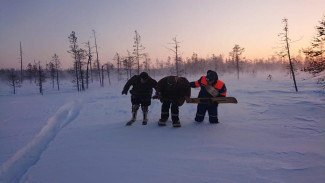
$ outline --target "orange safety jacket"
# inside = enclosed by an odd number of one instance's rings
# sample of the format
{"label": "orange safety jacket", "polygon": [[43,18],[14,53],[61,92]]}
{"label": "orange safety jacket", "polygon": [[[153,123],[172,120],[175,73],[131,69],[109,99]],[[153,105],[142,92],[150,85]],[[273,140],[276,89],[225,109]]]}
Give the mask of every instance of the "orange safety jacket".
{"label": "orange safety jacket", "polygon": [[[207,97],[205,93],[206,92],[207,92],[204,86],[203,89],[202,86],[202,85],[205,86],[209,84],[207,83],[206,79],[206,76],[202,76],[199,80],[194,82],[196,88],[197,87],[201,87],[201,91],[200,92],[199,97]],[[219,93],[220,96],[226,97],[227,90],[225,84],[221,80],[217,80],[217,81],[213,86]],[[192,87],[194,86],[192,85],[191,85]]]}

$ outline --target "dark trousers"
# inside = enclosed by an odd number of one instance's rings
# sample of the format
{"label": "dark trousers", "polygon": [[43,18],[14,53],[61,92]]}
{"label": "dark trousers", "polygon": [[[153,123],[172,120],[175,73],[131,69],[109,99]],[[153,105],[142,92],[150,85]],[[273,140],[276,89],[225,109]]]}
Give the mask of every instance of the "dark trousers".
{"label": "dark trousers", "polygon": [[208,111],[209,119],[210,123],[218,123],[218,104],[198,104],[197,107],[197,111],[195,119],[195,121],[200,122],[202,122],[204,119],[206,111]]}
{"label": "dark trousers", "polygon": [[161,119],[164,121],[168,119],[169,117],[169,110],[171,107],[171,113],[172,121],[174,122],[178,122],[179,120],[179,107],[175,102],[165,101],[164,101],[162,105],[161,112]]}
{"label": "dark trousers", "polygon": [[131,97],[131,101],[132,105],[140,105],[141,103],[141,106],[150,106],[151,104],[151,100],[150,96],[148,97],[141,97],[132,95]]}

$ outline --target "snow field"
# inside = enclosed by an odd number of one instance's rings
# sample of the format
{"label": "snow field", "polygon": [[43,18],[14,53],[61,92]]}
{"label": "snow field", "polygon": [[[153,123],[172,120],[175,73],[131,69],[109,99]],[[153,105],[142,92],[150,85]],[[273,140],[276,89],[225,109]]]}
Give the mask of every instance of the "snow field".
{"label": "snow field", "polygon": [[[275,75],[271,81],[266,80],[266,76],[254,78],[246,76],[238,80],[232,76],[219,76],[227,85],[229,96],[235,96],[238,100],[239,104],[223,104],[219,106],[219,119],[221,123],[216,125],[209,124],[207,116],[203,124],[195,124],[196,105],[184,104],[180,109],[181,128],[172,128],[170,120],[165,128],[157,126],[161,105],[159,101],[153,100],[149,110],[149,121],[147,126],[141,125],[141,109],[138,114],[138,121],[129,127],[124,126],[131,116],[130,95],[124,96],[120,94],[124,83],[116,83],[111,87],[92,89],[80,94],[68,91],[62,94],[46,94],[42,97],[34,96],[20,96],[23,102],[14,97],[1,94],[0,101],[5,101],[6,107],[1,103],[1,124],[0,149],[11,147],[14,151],[1,150],[1,168],[0,181],[9,180],[22,183],[29,182],[37,183],[48,182],[157,182],[315,182],[323,182],[325,178],[325,108],[324,95],[312,79],[303,80],[305,76],[301,74],[298,81],[298,93],[294,92],[292,81],[281,75]],[[22,109],[22,104],[31,105],[29,98],[44,100],[54,106],[41,108],[39,117],[31,115],[28,119],[20,114],[15,116],[9,109],[15,108]],[[197,96],[198,90],[192,89],[192,97]],[[35,123],[35,119],[48,119],[41,122]],[[29,161],[29,155],[36,155],[33,160]],[[12,159],[23,163],[19,165],[12,162]],[[29,137],[25,139],[18,134],[24,134]],[[200,77],[190,77],[190,82]],[[36,106],[26,110],[35,111]],[[15,167],[11,172],[8,167]]]}

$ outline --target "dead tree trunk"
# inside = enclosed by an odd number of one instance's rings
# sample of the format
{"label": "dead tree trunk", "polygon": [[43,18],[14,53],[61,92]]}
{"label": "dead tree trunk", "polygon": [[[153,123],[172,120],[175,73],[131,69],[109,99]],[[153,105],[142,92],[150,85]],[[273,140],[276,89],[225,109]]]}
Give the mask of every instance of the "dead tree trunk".
{"label": "dead tree trunk", "polygon": [[21,67],[20,72],[20,81],[22,84],[23,80],[23,62],[22,53],[23,55],[22,50],[22,45],[20,41],[20,63]]}
{"label": "dead tree trunk", "polygon": [[20,84],[19,77],[16,73],[14,69],[11,69],[11,70],[8,76],[8,85],[13,88],[13,93],[16,94],[16,87],[20,87]]}
{"label": "dead tree trunk", "polygon": [[75,72],[77,87],[77,91],[80,91],[79,84],[79,76],[78,72],[79,68],[78,70],[79,66],[78,68],[79,63],[76,59],[75,64]]}
{"label": "dead tree trunk", "polygon": [[58,92],[60,90],[59,83],[59,70],[57,64],[56,66],[56,74],[57,86]]}
{"label": "dead tree trunk", "polygon": [[176,76],[179,76],[179,60],[180,62],[178,52],[180,50],[178,50],[180,46],[179,45],[180,41],[179,43],[176,38],[177,37],[173,38],[173,41],[175,42],[169,44],[173,44],[175,45],[174,49],[168,49],[175,53],[175,62],[176,72]]}
{"label": "dead tree trunk", "polygon": [[141,37],[137,31],[135,30],[134,44],[133,46],[134,48],[133,53],[135,56],[137,67],[137,73],[139,76],[140,72],[140,66],[141,68],[140,62],[140,58],[142,55],[143,54],[139,53],[145,49],[142,45],[141,42]]}
{"label": "dead tree trunk", "polygon": [[144,67],[144,71],[148,73],[150,73],[150,57],[149,59],[148,54],[144,54],[144,63],[143,61]]}
{"label": "dead tree trunk", "polygon": [[60,62],[59,58],[57,54],[54,54],[53,59],[55,66],[56,76],[57,86],[58,92],[60,90],[59,83],[59,76]]}
{"label": "dead tree trunk", "polygon": [[117,62],[117,73],[118,81],[122,80],[121,79],[121,72],[120,74],[121,70],[120,72],[121,66],[121,61],[120,57],[118,53],[117,52],[115,57]]}
{"label": "dead tree trunk", "polygon": [[83,91],[85,90],[84,77],[85,77],[84,74],[83,67],[84,63],[84,59],[86,59],[86,50],[80,49],[78,49],[77,52],[78,69],[78,72],[80,76],[80,80],[81,86],[78,88]]}
{"label": "dead tree trunk", "polygon": [[298,92],[298,90],[296,82],[295,75],[292,62],[290,54],[290,47],[289,43],[288,30],[288,21],[285,17],[285,19],[283,19],[283,21],[285,25],[284,31],[285,31],[284,35],[286,46],[287,55],[289,60],[290,68],[293,79],[296,92]]}
{"label": "dead tree trunk", "polygon": [[75,74],[77,86],[77,90],[80,91],[79,84],[79,80],[78,67],[79,69],[78,64],[79,64],[78,59],[78,48],[79,46],[77,44],[77,38],[74,31],[72,31],[72,32],[68,38],[69,38],[69,41],[71,45],[70,46],[70,50],[67,52],[70,53],[73,55],[74,61]]}
{"label": "dead tree trunk", "polygon": [[45,76],[42,68],[40,64],[40,63],[39,61],[38,74],[38,81],[39,91],[43,96],[43,83],[45,80]]}
{"label": "dead tree trunk", "polygon": [[49,65],[49,70],[52,83],[52,87],[54,90],[55,82],[55,75],[56,73],[55,66],[54,62],[50,62]]}
{"label": "dead tree trunk", "polygon": [[238,45],[236,44],[234,47],[232,52],[230,52],[230,56],[232,56],[236,63],[237,77],[238,80],[239,78],[239,72],[240,70],[239,59],[240,61],[239,56],[244,52],[244,48],[242,48]]}
{"label": "dead tree trunk", "polygon": [[110,70],[112,67],[113,66],[109,63],[106,64],[107,68],[106,66],[107,75],[109,83],[109,85],[111,85],[110,76]]}
{"label": "dead tree trunk", "polygon": [[101,85],[103,88],[104,86],[104,66],[106,65],[102,65],[101,70],[101,82],[102,80]]}
{"label": "dead tree trunk", "polygon": [[[89,71],[90,73],[91,81],[93,81],[92,76],[92,57],[90,45],[90,44],[89,40],[86,44],[88,48],[88,55],[87,53],[88,59],[86,71],[86,87],[88,90],[89,78]],[[90,67],[90,72],[89,70]]]}
{"label": "dead tree trunk", "polygon": [[97,65],[98,75],[100,81],[100,85],[102,85],[101,75],[100,70],[100,66],[98,57],[98,53],[97,42],[95,30],[93,30],[94,37],[95,41],[96,55],[96,61]]}

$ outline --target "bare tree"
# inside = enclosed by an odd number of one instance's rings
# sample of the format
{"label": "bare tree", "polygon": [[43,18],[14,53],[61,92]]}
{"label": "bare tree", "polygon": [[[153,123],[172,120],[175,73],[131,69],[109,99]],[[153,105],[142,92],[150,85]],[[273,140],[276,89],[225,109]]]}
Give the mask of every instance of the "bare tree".
{"label": "bare tree", "polygon": [[22,49],[22,45],[20,41],[20,66],[21,64],[20,71],[20,80],[21,84],[23,81],[23,60],[22,53],[23,55]]}
{"label": "bare tree", "polygon": [[30,62],[27,66],[27,70],[26,68],[27,72],[27,76],[30,81],[30,83],[32,83],[33,73],[33,67],[31,63]]}
{"label": "bare tree", "polygon": [[239,69],[240,71],[239,62],[240,61],[239,56],[244,52],[244,48],[242,48],[238,45],[236,44],[234,47],[232,52],[230,52],[230,56],[232,56],[232,58],[236,63],[237,73],[237,77],[239,80]]}
{"label": "bare tree", "polygon": [[106,65],[105,63],[106,67],[107,75],[109,83],[109,85],[111,85],[110,74],[110,70],[114,68],[113,64],[108,62],[107,63]]}
{"label": "bare tree", "polygon": [[223,62],[223,56],[220,54],[217,58],[213,53],[212,58],[212,60],[214,65],[215,71],[219,71],[223,69],[221,69]]}
{"label": "bare tree", "polygon": [[60,60],[57,54],[53,54],[55,55],[52,57],[52,62],[54,66],[56,80],[57,86],[58,92],[60,88],[59,85],[59,73],[60,67],[61,65]]}
{"label": "bare tree", "polygon": [[84,50],[80,48],[80,49],[77,50],[77,61],[78,69],[77,73],[78,72],[81,84],[81,86],[79,88],[83,91],[85,90],[85,86],[84,81],[85,79],[83,67],[85,63],[84,62],[85,58],[86,60],[86,50]]}
{"label": "bare tree", "polygon": [[[90,72],[91,81],[93,82],[92,69],[92,54],[89,40],[87,43],[85,43],[88,49],[88,53],[86,53],[86,55],[88,58],[87,66],[86,71],[86,87],[88,90],[89,78],[89,70]],[[90,71],[89,69],[90,67]]]}
{"label": "bare tree", "polygon": [[174,52],[175,56],[175,62],[176,72],[176,76],[179,76],[179,64],[180,60],[179,55],[179,46],[180,48],[179,43],[181,43],[177,41],[176,37],[173,38],[173,43],[169,43],[169,44],[173,44],[174,45],[173,49],[168,48],[170,49],[168,50],[172,50],[170,51]]}
{"label": "bare tree", "polygon": [[74,64],[75,80],[77,87],[77,91],[84,90],[84,80],[82,68],[83,64],[82,62],[85,58],[85,50],[81,49],[79,49],[79,47],[77,43],[77,38],[74,31],[72,31],[72,32],[68,38],[69,38],[70,44],[70,49],[67,53],[71,53],[74,58]]}
{"label": "bare tree", "polygon": [[102,65],[102,77],[101,75],[102,79],[102,87],[104,87],[104,69],[106,66],[107,78],[108,76],[109,86],[111,84],[110,77],[110,69],[113,68],[113,64],[112,64],[108,62],[106,64]]}
{"label": "bare tree", "polygon": [[52,83],[52,88],[54,88],[55,82],[55,77],[56,73],[55,66],[53,62],[51,62],[50,61],[49,66],[50,75]]}
{"label": "bare tree", "polygon": [[124,58],[122,62],[123,66],[123,70],[124,70],[127,76],[127,81],[129,78],[129,62],[128,58]]}
{"label": "bare tree", "polygon": [[35,61],[34,59],[33,69],[33,73],[34,81],[35,85],[37,83],[38,71],[38,66],[36,62]]}
{"label": "bare tree", "polygon": [[58,92],[60,90],[59,79],[59,72],[61,65],[59,57],[55,54],[53,59],[55,60],[53,60],[55,65],[56,73],[57,86]]}
{"label": "bare tree", "polygon": [[169,57],[168,55],[167,60],[165,63],[165,67],[168,68],[172,66],[171,59],[170,55]]}
{"label": "bare tree", "polygon": [[85,77],[84,74],[83,68],[84,64],[84,60],[86,59],[86,51],[83,49],[79,48],[78,44],[77,43],[77,38],[74,31],[73,30],[69,37],[70,45],[71,50],[67,51],[72,54],[74,58],[74,68],[75,78],[74,82],[76,82],[77,88],[78,91],[83,90],[85,89],[84,82]]}
{"label": "bare tree", "polygon": [[141,37],[135,29],[134,45],[133,46],[134,50],[133,48],[133,53],[135,56],[137,67],[137,74],[140,74],[140,57],[141,57],[144,55],[140,53],[142,52],[140,51],[142,51],[146,48],[142,46],[141,41]]}
{"label": "bare tree", "polygon": [[132,70],[134,63],[134,57],[130,55],[130,53],[127,49],[128,55],[123,61],[124,70],[126,71],[127,75],[127,79],[131,78],[132,76]]}
{"label": "bare tree", "polygon": [[114,57],[115,62],[116,60],[117,69],[117,73],[118,81],[122,80],[121,79],[121,72],[122,62],[119,54],[117,52]]}
{"label": "bare tree", "polygon": [[284,44],[286,46],[284,46],[286,54],[284,55],[288,56],[290,67],[291,72],[293,79],[296,92],[298,92],[298,90],[296,82],[294,70],[292,60],[290,54],[290,46],[289,41],[290,43],[290,38],[288,36],[288,19],[284,18],[283,20],[284,26],[284,32],[279,34],[279,37],[283,40],[281,40]]}
{"label": "bare tree", "polygon": [[95,41],[96,55],[96,61],[98,73],[98,76],[100,81],[100,85],[102,85],[101,77],[100,70],[100,65],[98,55],[98,51],[97,42],[95,30],[93,30],[94,37]]}
{"label": "bare tree", "polygon": [[43,82],[44,84],[46,77],[45,79],[45,75],[43,69],[40,64],[40,63],[39,61],[38,70],[38,83],[37,85],[39,86],[39,90],[42,95],[43,95]]}
{"label": "bare tree", "polygon": [[101,81],[101,87],[104,87],[104,69],[105,65],[102,65],[101,70],[101,79],[102,83]]}
{"label": "bare tree", "polygon": [[16,87],[20,87],[21,85],[19,84],[21,84],[18,76],[15,70],[13,69],[11,69],[8,76],[8,85],[13,88],[13,93],[16,94]]}
{"label": "bare tree", "polygon": [[69,38],[70,46],[70,51],[69,49],[68,53],[71,53],[74,59],[74,69],[76,80],[77,85],[77,89],[78,91],[80,90],[79,87],[79,82],[78,65],[77,54],[78,50],[77,52],[79,46],[78,46],[77,42],[77,38],[74,31],[72,31],[72,32],[68,38]]}
{"label": "bare tree", "polygon": [[144,56],[144,62],[143,63],[144,67],[144,71],[149,73],[150,71],[150,64],[151,60],[148,55],[149,54],[143,54]]}
{"label": "bare tree", "polygon": [[189,67],[188,65],[189,72],[193,74],[194,73],[200,72],[199,73],[205,72],[205,66],[204,59],[200,58],[199,60],[198,54],[193,52],[192,56],[191,57],[188,62]]}
{"label": "bare tree", "polygon": [[135,60],[133,56],[132,57],[129,51],[127,51],[128,53],[127,61],[128,65],[127,65],[129,73],[129,77],[127,78],[131,78],[132,77],[132,73],[133,65],[135,64]]}

